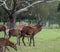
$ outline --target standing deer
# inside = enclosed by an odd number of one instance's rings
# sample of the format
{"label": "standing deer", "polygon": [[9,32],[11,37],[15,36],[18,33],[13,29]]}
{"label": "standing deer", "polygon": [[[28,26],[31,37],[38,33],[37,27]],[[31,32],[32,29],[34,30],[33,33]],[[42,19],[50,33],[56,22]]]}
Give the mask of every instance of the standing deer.
{"label": "standing deer", "polygon": [[16,44],[20,45],[18,44],[20,44],[19,40],[20,42],[20,38],[21,34],[20,36],[21,32],[19,28],[11,28],[13,29],[8,29],[6,32],[8,40],[9,38],[10,40],[11,36],[16,37],[17,41]]}
{"label": "standing deer", "polygon": [[5,38],[0,38],[0,50],[4,52],[6,52],[6,49],[10,50],[6,47],[8,46],[13,47],[11,48],[15,48],[13,49],[17,51],[17,49],[16,45],[7,39]]}
{"label": "standing deer", "polygon": [[26,36],[31,38],[30,39],[29,46],[31,46],[31,40],[33,40],[33,46],[35,46],[34,39],[35,34],[39,32],[40,31],[41,31],[43,24],[43,20],[41,18],[35,26],[24,26],[21,32],[22,40],[24,45],[26,45],[24,41],[24,37]]}
{"label": "standing deer", "polygon": [[12,38],[11,37],[11,36],[16,37],[17,41],[16,44],[20,45],[20,39],[22,36],[21,35],[21,31],[25,25],[22,25],[22,24],[17,28],[7,29],[6,32],[8,39]]}

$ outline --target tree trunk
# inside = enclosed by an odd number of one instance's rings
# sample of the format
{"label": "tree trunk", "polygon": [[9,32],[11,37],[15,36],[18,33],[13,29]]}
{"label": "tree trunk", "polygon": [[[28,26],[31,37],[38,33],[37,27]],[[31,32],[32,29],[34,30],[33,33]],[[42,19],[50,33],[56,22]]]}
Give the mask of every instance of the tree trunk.
{"label": "tree trunk", "polygon": [[14,15],[10,15],[12,16],[9,16],[7,23],[8,28],[11,29],[11,28],[15,28],[16,24],[16,16]]}

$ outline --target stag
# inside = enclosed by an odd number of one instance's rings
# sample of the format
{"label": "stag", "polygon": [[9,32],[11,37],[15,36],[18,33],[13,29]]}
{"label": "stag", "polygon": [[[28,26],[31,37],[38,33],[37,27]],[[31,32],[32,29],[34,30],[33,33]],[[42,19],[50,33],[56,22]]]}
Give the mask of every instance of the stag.
{"label": "stag", "polygon": [[15,48],[13,49],[17,51],[17,49],[16,45],[7,39],[5,38],[0,38],[0,45],[1,51],[6,52],[6,49],[10,50],[6,47],[8,46],[13,47],[11,48]]}
{"label": "stag", "polygon": [[22,40],[24,45],[26,45],[24,41],[24,37],[26,36],[30,38],[29,46],[31,46],[31,40],[33,40],[33,46],[35,46],[34,39],[35,34],[39,32],[40,31],[41,31],[43,24],[43,20],[41,18],[35,26],[24,26],[21,32]]}

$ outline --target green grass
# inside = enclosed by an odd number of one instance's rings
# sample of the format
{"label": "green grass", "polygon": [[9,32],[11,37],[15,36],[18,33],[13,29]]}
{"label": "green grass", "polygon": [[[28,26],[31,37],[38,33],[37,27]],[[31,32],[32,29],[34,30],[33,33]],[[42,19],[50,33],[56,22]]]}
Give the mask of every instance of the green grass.
{"label": "green grass", "polygon": [[[35,37],[35,46],[34,48],[31,44],[30,48],[28,45],[28,41],[26,39],[26,46],[24,46],[21,40],[21,45],[16,47],[18,48],[18,51],[17,52],[60,52],[60,29],[42,29],[42,31],[36,34]],[[14,37],[13,36],[10,40],[10,41],[15,42],[16,42],[16,38]],[[10,52],[16,52],[15,50],[9,47],[10,48]],[[0,37],[3,37],[3,33],[0,33]]]}

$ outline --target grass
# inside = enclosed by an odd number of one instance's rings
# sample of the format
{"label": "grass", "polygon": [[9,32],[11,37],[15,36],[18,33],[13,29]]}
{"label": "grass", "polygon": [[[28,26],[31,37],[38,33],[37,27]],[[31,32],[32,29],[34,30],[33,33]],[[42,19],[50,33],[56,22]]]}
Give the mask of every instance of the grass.
{"label": "grass", "polygon": [[[28,46],[24,46],[21,40],[21,45],[16,47],[18,48],[18,51],[17,52],[60,52],[60,29],[42,29],[42,31],[36,34],[35,37],[35,46],[34,48],[31,44],[30,48],[28,45],[28,41],[26,39],[26,45]],[[10,40],[10,41],[15,42],[16,42],[16,38],[14,37],[13,36]],[[15,50],[9,47],[11,52],[16,52]],[[0,35],[0,37],[3,37],[3,32],[1,32]]]}

